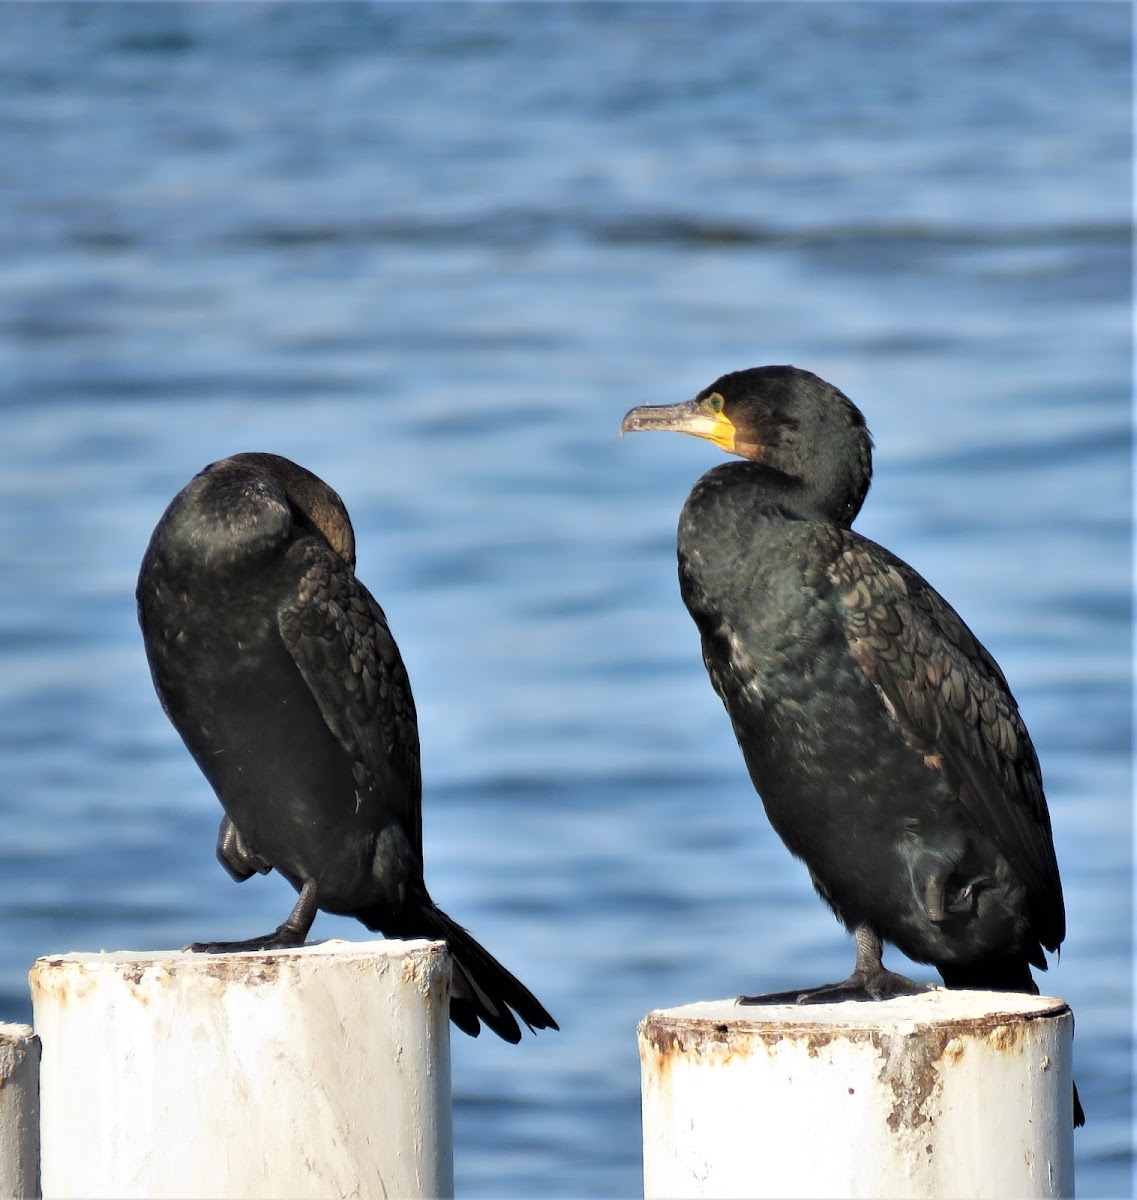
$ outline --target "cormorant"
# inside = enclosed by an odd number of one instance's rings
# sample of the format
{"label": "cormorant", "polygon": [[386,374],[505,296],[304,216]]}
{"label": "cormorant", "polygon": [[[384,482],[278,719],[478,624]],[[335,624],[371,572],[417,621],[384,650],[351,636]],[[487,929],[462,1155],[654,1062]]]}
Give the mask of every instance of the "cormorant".
{"label": "cormorant", "polygon": [[[841,392],[811,372],[787,366],[767,366],[725,374],[687,403],[632,408],[621,431],[670,430],[697,435],[744,459],[715,466],[696,483],[678,519],[678,561],[681,595],[700,632],[704,663],[730,718],[749,773],[772,825],[790,851],[805,863],[818,893],[855,937],[856,966],[847,981],[740,1001],[765,1003],[885,998],[925,989],[882,966],[882,942],[891,942],[913,960],[936,965],[947,987],[1037,992],[1029,967],[1047,968],[1044,950],[1057,951],[1066,931],[1063,897],[1037,755],[1001,669],[947,602],[909,565],[851,528],[870,487],[871,437],[860,410]],[[1075,1094],[1075,1123],[1084,1119]]]}
{"label": "cormorant", "polygon": [[154,684],[163,708],[225,808],[217,844],[218,860],[236,881],[276,868],[300,893],[295,909],[273,933],[244,942],[194,944],[187,949],[212,953],[302,946],[318,909],[351,916],[388,937],[446,939],[453,959],[451,1020],[474,1037],[484,1023],[508,1043],[521,1040],[516,1015],[533,1030],[558,1026],[538,1000],[465,931],[434,904],[423,881],[421,779],[416,713],[406,670],[381,608],[355,575],[355,539],[349,516],[339,496],[315,475],[282,456],[243,452],[207,466],[174,498],[154,530],[141,567],[137,591],[138,613]]}

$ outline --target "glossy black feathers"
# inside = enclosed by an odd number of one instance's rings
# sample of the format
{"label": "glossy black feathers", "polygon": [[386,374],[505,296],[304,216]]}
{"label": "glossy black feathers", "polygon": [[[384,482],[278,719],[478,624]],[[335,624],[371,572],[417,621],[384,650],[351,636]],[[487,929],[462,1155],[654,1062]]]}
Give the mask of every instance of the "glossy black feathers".
{"label": "glossy black feathers", "polygon": [[137,591],[139,617],[156,690],[166,712],[225,808],[217,845],[218,859],[235,880],[275,868],[301,893],[292,915],[272,934],[238,943],[205,943],[193,948],[223,952],[302,944],[318,908],[356,918],[388,936],[446,938],[454,961],[451,1016],[461,1029],[476,1035],[482,1021],[509,1042],[520,1040],[519,1018],[532,1029],[557,1027],[535,996],[432,903],[423,879],[419,745],[414,701],[406,671],[382,610],[354,573],[354,534],[341,498],[318,478],[289,460],[266,454],[240,454],[213,464],[193,479],[174,499],[155,530],[144,558]]}
{"label": "glossy black feathers", "polygon": [[742,459],[715,466],[696,483],[679,517],[678,558],[681,595],[701,634],[704,663],[731,720],[745,761],[774,829],[807,867],[820,895],[857,939],[857,964],[848,981],[775,996],[802,1001],[889,996],[921,987],[882,968],[881,943],[892,942],[913,959],[937,965],[948,986],[1037,991],[1029,967],[1046,968],[1044,949],[1056,951],[1066,933],[1063,900],[1038,758],[1002,671],[946,600],[906,563],[851,529],[872,479],[871,440],[862,415],[843,393],[809,372],[778,365],[724,375],[686,404],[636,408],[624,418],[624,431],[671,430],[702,436]]}
{"label": "glossy black feathers", "polygon": [[[1030,930],[1044,948],[1056,952],[1066,933],[1063,900],[1038,758],[1000,667],[945,600],[909,566],[872,543],[852,535],[829,572],[847,612],[845,632],[855,657],[910,746],[922,756],[927,767],[942,774],[983,837],[996,845],[1024,886]],[[1028,958],[1044,970],[1045,958],[1028,943]]]}

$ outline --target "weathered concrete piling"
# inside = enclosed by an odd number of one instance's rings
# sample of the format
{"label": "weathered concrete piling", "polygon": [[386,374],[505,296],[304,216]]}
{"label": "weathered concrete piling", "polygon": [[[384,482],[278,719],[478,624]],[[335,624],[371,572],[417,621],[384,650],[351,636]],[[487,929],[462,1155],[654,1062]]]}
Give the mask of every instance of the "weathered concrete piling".
{"label": "weathered concrete piling", "polygon": [[0,1023],[0,1200],[23,1200],[39,1196],[39,1076],[40,1042],[27,1025]]}
{"label": "weathered concrete piling", "polygon": [[31,974],[35,1024],[42,1041],[42,1180],[44,1197],[250,1197],[449,1196],[453,1189],[448,1005],[450,964],[443,943],[378,941],[365,943],[330,942],[292,950],[224,955],[169,953],[72,954],[39,959]]}
{"label": "weathered concrete piling", "polygon": [[650,1200],[665,1197],[798,1197],[1013,1198],[1073,1196],[1071,1044],[1073,1017],[1063,1001],[1010,993],[938,991],[884,1002],[742,1008],[732,1001],[702,1003],[650,1013],[638,1029],[642,1072],[645,1196]]}

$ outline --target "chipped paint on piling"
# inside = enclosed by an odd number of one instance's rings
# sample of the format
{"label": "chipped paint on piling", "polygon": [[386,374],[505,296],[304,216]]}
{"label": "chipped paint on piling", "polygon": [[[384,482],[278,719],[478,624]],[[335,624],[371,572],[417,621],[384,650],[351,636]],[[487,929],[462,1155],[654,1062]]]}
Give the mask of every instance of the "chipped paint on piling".
{"label": "chipped paint on piling", "polygon": [[[1069,1045],[1072,1017],[1063,1001],[1010,994],[941,991],[866,1004],[742,1007],[725,1000],[648,1014],[639,1029],[643,1083],[645,1195],[783,1196],[827,1194],[889,1196],[1053,1196],[1071,1194],[1072,1180]],[[976,1151],[988,1137],[995,1166]],[[1009,1154],[1017,1163],[1017,1172],[1004,1166]]]}
{"label": "chipped paint on piling", "polygon": [[450,960],[441,942],[333,942],[290,949],[229,954],[155,953],[72,954],[40,959],[31,973],[35,1019],[43,1038],[43,1186],[48,1195],[215,1195],[366,1196],[452,1194],[448,995]]}
{"label": "chipped paint on piling", "polygon": [[41,1048],[39,1039],[28,1025],[0,1023],[0,1200],[21,1200],[39,1195],[40,1183],[39,1133],[39,1067]]}

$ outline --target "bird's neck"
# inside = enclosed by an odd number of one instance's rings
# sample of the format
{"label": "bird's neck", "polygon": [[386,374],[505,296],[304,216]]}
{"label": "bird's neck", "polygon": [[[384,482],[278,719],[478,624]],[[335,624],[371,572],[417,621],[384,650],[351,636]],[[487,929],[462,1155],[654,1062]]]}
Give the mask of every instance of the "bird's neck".
{"label": "bird's neck", "polygon": [[687,502],[687,507],[724,526],[724,533],[741,522],[745,528],[764,521],[804,520],[848,528],[856,511],[844,494],[838,495],[822,481],[814,481],[785,473],[767,464],[746,460],[723,463],[709,471],[698,481]]}

